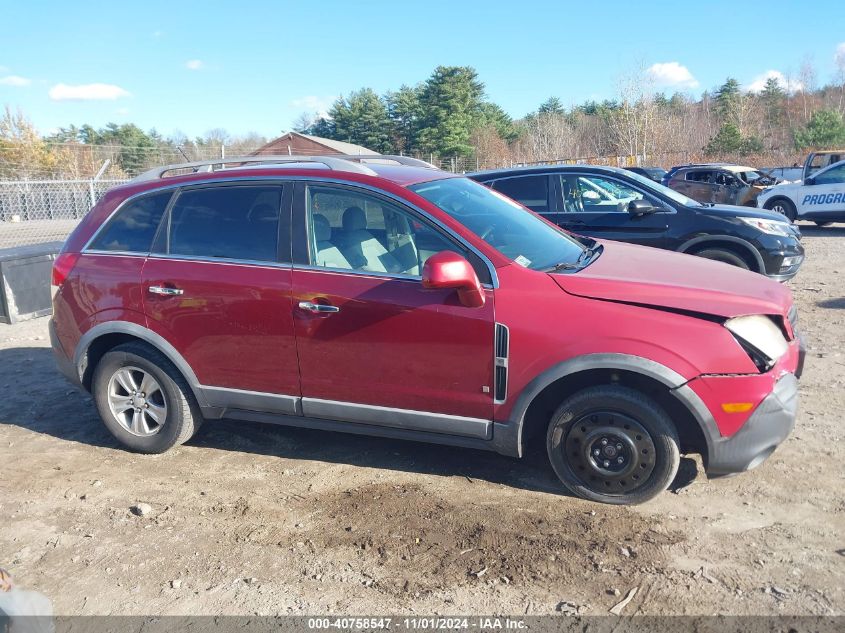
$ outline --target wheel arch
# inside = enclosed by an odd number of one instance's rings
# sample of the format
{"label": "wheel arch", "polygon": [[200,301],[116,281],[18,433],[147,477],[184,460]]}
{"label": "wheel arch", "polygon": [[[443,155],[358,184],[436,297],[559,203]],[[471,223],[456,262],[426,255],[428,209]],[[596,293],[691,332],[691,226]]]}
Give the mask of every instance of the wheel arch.
{"label": "wheel arch", "polygon": [[126,321],[110,321],[93,327],[80,338],[75,350],[73,362],[81,382],[85,389],[90,391],[93,369],[105,353],[116,346],[131,341],[140,341],[150,345],[170,360],[188,383],[197,401],[201,406],[205,405],[200,384],[193,370],[181,354],[166,340],[155,332],[138,324]]}
{"label": "wheel arch", "polygon": [[724,235],[706,235],[689,239],[678,248],[678,252],[691,254],[707,248],[722,248],[742,257],[756,268],[755,272],[766,274],[766,268],[762,257],[758,250],[748,241],[739,237]]}
{"label": "wheel arch", "polygon": [[495,423],[494,438],[500,452],[523,457],[532,438],[537,436],[538,431],[545,428],[552,413],[566,397],[585,387],[600,384],[619,384],[635,388],[654,398],[666,411],[672,420],[680,437],[683,451],[701,453],[706,465],[711,448],[719,435],[714,419],[698,396],[686,385],[687,379],[668,367],[644,357],[612,353],[601,353],[581,356],[560,363],[548,369],[531,381],[519,395],[507,422]]}

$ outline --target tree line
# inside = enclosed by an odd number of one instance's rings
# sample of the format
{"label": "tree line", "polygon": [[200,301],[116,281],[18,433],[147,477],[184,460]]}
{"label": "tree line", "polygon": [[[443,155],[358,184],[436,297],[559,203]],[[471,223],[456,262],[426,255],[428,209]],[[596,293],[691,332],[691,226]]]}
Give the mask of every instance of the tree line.
{"label": "tree line", "polygon": [[472,67],[439,66],[425,82],[380,95],[370,88],[362,88],[335,100],[325,117],[303,112],[295,128],[301,132],[359,144],[379,152],[448,156],[482,156],[483,162],[521,162],[585,157],[687,154],[704,157],[789,156],[811,147],[845,146],[845,66],[840,73],[838,82],[816,89],[813,69],[805,65],[795,90],[788,91],[776,77],[769,78],[760,92],[744,91],[737,79],[728,77],[721,86],[696,98],[680,92],[669,96],[656,90],[646,71],[640,70],[621,78],[615,98],[565,107],[559,97],[550,97],[534,111],[515,121],[486,97],[484,85]]}
{"label": "tree line", "polygon": [[[835,81],[817,88],[814,70],[806,63],[790,91],[776,78],[770,78],[759,92],[745,91],[736,79],[728,77],[722,85],[697,97],[679,92],[668,95],[657,90],[644,68],[621,77],[613,98],[566,107],[560,98],[551,96],[528,114],[516,120],[489,99],[476,70],[467,66],[438,66],[425,81],[380,94],[367,86],[336,99],[325,116],[304,112],[293,126],[297,131],[362,145],[378,152],[442,157],[472,157],[478,166],[493,167],[522,162],[617,156],[645,156],[648,162],[662,165],[704,159],[759,161],[760,166],[791,163],[808,148],[845,147],[845,57]],[[154,129],[146,131],[133,124],[109,124],[100,128],[72,125],[41,137],[26,116],[7,107],[0,120],[0,177],[91,177],[108,158],[108,176],[124,177],[154,165],[216,157],[249,153],[268,141],[257,133],[237,138],[218,128],[193,139],[179,133],[166,138]]]}

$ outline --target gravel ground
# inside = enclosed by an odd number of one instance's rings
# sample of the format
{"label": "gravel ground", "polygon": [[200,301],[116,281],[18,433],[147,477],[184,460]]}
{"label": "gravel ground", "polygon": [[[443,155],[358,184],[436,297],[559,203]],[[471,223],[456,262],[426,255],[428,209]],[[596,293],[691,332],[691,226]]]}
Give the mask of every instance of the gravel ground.
{"label": "gravel ground", "polygon": [[845,226],[804,228],[808,260],[791,286],[799,305],[801,329],[809,349],[796,430],[789,439],[761,468],[738,477],[708,482],[695,459],[684,459],[674,490],[636,509],[603,506],[567,497],[542,459],[515,460],[482,452],[238,422],[210,422],[190,444],[158,457],[121,451],[99,421],[90,398],[68,386],[53,367],[45,318],[0,328],[0,461],[0,566],[9,568],[21,585],[49,595],[57,614],[354,614],[605,613],[634,587],[639,589],[623,613],[631,614],[842,614],[845,603],[845,447],[841,414],[845,406]]}

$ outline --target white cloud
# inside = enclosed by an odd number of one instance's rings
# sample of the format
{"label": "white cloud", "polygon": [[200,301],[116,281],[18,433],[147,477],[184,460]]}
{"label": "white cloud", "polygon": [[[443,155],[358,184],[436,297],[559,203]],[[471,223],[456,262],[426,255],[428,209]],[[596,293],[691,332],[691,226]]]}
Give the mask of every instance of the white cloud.
{"label": "white cloud", "polygon": [[775,70],[769,70],[751,79],[753,80],[744,87],[747,92],[758,93],[764,89],[766,82],[770,79],[775,79],[780,87],[788,92],[793,92],[802,88],[801,82],[794,80],[789,80],[782,72]]}
{"label": "white cloud", "polygon": [[128,115],[130,111],[129,108],[123,107],[116,110],[116,114],[119,116],[124,116]]}
{"label": "white cloud", "polygon": [[303,97],[295,99],[289,103],[292,107],[299,108],[310,113],[316,113],[318,117],[327,118],[329,109],[336,99],[334,96],[328,97],[321,97],[312,95],[308,95]]}
{"label": "white cloud", "polygon": [[845,42],[841,42],[843,43],[838,44],[836,48],[834,56],[834,60],[837,65],[845,65]]}
{"label": "white cloud", "polygon": [[50,99],[57,101],[75,100],[80,101],[103,100],[115,100],[119,98],[131,96],[129,92],[119,86],[111,84],[98,83],[77,85],[70,85],[59,83],[51,88],[49,92]]}
{"label": "white cloud", "polygon": [[0,78],[0,85],[5,85],[9,86],[22,87],[32,84],[30,79],[14,75],[9,75],[4,77]]}
{"label": "white cloud", "polygon": [[690,72],[688,68],[675,61],[661,63],[656,63],[647,69],[647,73],[651,76],[658,85],[669,86],[673,86],[683,88],[695,88],[700,84]]}
{"label": "white cloud", "polygon": [[190,70],[196,71],[200,70],[204,67],[204,63],[198,59],[194,59],[186,62],[185,67]]}

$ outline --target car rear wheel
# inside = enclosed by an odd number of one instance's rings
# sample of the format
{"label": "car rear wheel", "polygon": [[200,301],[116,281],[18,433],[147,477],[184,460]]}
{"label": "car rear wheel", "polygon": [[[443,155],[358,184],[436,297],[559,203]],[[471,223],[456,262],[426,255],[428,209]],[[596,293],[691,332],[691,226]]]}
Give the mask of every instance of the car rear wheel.
{"label": "car rear wheel", "polygon": [[733,252],[721,249],[712,248],[710,249],[706,249],[696,252],[695,255],[701,257],[729,264],[746,270],[750,270],[748,263],[741,257]]}
{"label": "car rear wheel", "polygon": [[123,446],[133,451],[144,453],[161,453],[190,439],[202,424],[202,415],[187,383],[172,363],[158,351],[143,343],[128,343],[116,347],[102,356],[95,369],[92,380],[92,392],[100,415],[106,427]]}
{"label": "car rear wheel", "polygon": [[791,201],[785,198],[776,198],[769,201],[764,205],[765,209],[777,212],[782,214],[791,222],[795,222],[797,215],[796,207]]}
{"label": "car rear wheel", "polygon": [[826,227],[831,225],[834,223],[831,221],[815,221],[815,224],[820,227]]}
{"label": "car rear wheel", "polygon": [[664,491],[675,477],[680,461],[678,435],[670,419],[658,404],[640,392],[617,384],[586,388],[567,398],[552,416],[547,433],[547,451],[553,468],[564,486],[578,496],[588,500],[617,505],[642,503]]}

